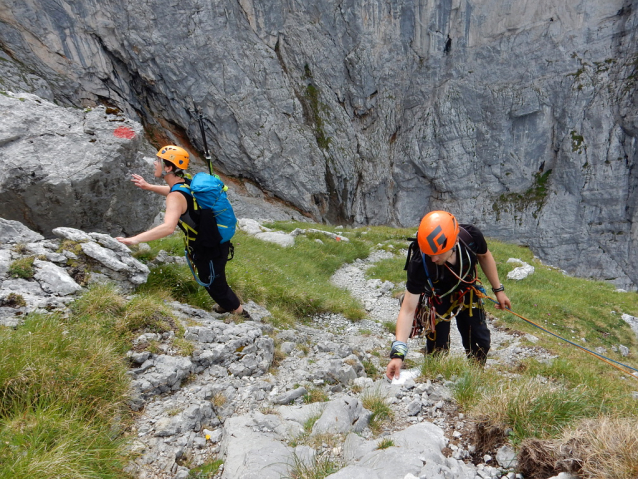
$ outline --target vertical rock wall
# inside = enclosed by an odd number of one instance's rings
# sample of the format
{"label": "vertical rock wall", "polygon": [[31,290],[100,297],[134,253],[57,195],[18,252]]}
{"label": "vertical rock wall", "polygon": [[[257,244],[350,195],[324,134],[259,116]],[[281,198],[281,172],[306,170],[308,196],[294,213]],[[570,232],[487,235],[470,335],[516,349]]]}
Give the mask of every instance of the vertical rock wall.
{"label": "vertical rock wall", "polygon": [[[2,0],[8,8],[0,10],[0,40],[5,51],[23,68],[20,80],[36,87],[66,104],[114,103],[147,125],[147,131],[170,131],[176,141],[188,140],[201,149],[201,140],[191,108],[193,100],[204,109],[211,146],[223,172],[254,180],[266,190],[321,219],[341,223],[415,225],[426,210],[444,207],[466,222],[475,222],[491,236],[530,245],[542,258],[577,274],[610,279],[625,287],[638,283],[637,267],[635,114],[636,2],[628,0],[584,1],[407,0],[279,1],[144,2],[102,1]],[[3,75],[6,89],[18,83],[14,76]]]}

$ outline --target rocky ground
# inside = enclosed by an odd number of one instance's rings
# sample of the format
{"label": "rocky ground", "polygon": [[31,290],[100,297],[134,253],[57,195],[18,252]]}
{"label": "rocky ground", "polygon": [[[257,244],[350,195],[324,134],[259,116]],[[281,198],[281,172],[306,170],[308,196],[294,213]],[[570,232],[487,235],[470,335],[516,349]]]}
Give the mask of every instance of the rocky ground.
{"label": "rocky ground", "polygon": [[[357,323],[335,314],[313,316],[292,329],[278,330],[268,323],[269,311],[249,301],[245,306],[254,320],[242,322],[231,314],[219,315],[175,302],[170,306],[186,331],[184,339],[192,344],[192,354],[180,356],[173,332],[143,334],[135,340],[129,353],[132,390],[130,405],[138,414],[131,433],[130,447],[134,458],[126,467],[127,472],[140,479],[207,477],[196,469],[217,459],[224,462],[215,479],[309,477],[308,470],[324,468],[331,479],[349,478],[388,479],[513,478],[514,452],[505,446],[488,454],[478,451],[474,424],[459,411],[452,396],[454,383],[441,377],[423,382],[409,378],[391,385],[383,375],[392,336],[384,323],[394,323],[399,309],[396,293],[404,286],[366,278],[365,271],[376,262],[392,255],[390,251],[376,250],[367,258],[344,266],[331,277],[335,284],[346,289],[363,305],[368,315]],[[131,256],[131,252],[106,235],[65,228],[53,230],[60,239],[46,240],[18,223],[1,220],[0,235],[6,242],[0,249],[0,324],[17,327],[26,313],[65,309],[83,288],[76,281],[83,276],[67,260],[83,254],[92,260],[91,280],[115,281],[127,292],[145,280],[149,269]],[[498,328],[489,317],[493,343],[486,367],[514,363],[531,356],[544,360],[552,357],[538,345],[536,336]],[[248,234],[284,245],[293,243],[296,236],[309,230],[298,229],[289,234],[267,230],[255,220],[242,219],[239,226]],[[8,272],[28,256],[33,258],[34,276],[28,279],[15,279]],[[418,364],[424,341],[411,339],[407,364]],[[379,423],[372,414],[379,403],[392,411],[392,420]],[[452,327],[452,353],[463,353],[456,328]],[[171,263],[184,260],[161,253],[155,261]],[[332,240],[348,241],[347,234],[325,233]]]}
{"label": "rocky ground", "polygon": [[[393,294],[396,285],[365,277],[365,270],[373,263],[392,254],[378,250],[368,258],[342,267],[331,280],[349,291],[366,306],[367,318],[355,323],[335,314],[319,315],[291,330],[277,330],[262,320],[270,313],[252,302],[246,306],[255,320],[236,324],[232,316],[209,313],[176,303],[172,307],[187,327],[186,338],[194,342],[196,351],[189,357],[171,356],[170,338],[139,338],[140,342],[151,339],[163,343],[167,354],[129,353],[135,366],[131,371],[135,393],[134,407],[140,410],[131,447],[138,455],[126,470],[141,479],[194,477],[190,469],[219,457],[224,462],[217,479],[294,477],[296,471],[334,464],[342,469],[327,477],[336,478],[492,478],[513,477],[514,452],[505,446],[495,454],[475,458],[474,427],[456,408],[450,389],[453,383],[440,379],[422,383],[409,379],[402,384],[389,384],[382,375],[392,336],[382,323],[395,320],[400,306]],[[550,357],[542,348],[521,346],[521,336],[492,326],[493,345],[487,368],[499,362],[515,362],[527,356]],[[371,413],[363,405],[380,397],[393,410],[393,419],[378,426],[370,423]],[[422,344],[413,340],[408,358],[418,362]],[[461,351],[460,337],[453,336],[453,352]],[[537,339],[528,334],[526,344]]]}

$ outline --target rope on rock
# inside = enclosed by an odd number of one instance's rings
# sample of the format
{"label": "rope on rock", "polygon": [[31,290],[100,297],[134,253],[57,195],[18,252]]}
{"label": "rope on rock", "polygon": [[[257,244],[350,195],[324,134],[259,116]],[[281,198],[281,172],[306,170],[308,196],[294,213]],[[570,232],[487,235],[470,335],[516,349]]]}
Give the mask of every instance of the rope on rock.
{"label": "rope on rock", "polygon": [[[638,380],[638,374],[627,371],[630,370],[638,372],[638,369],[632,367],[609,358],[588,349],[574,342],[560,336],[552,332],[538,324],[514,312],[511,309],[507,308],[505,310],[532,325],[551,335],[576,347],[595,357],[626,374],[628,374]],[[482,297],[491,301],[496,304],[500,303],[489,296],[481,294]]]}

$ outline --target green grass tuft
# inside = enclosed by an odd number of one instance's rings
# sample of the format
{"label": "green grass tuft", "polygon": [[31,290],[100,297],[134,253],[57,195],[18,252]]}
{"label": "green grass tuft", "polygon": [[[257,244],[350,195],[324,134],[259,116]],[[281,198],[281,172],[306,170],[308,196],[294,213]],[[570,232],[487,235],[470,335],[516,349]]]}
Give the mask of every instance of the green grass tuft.
{"label": "green grass tuft", "polygon": [[378,434],[382,429],[385,423],[389,421],[393,416],[394,412],[393,411],[387,402],[384,394],[379,390],[368,390],[363,393],[361,400],[364,408],[372,412],[369,423],[369,426],[373,433]]}
{"label": "green grass tuft", "polygon": [[32,315],[26,318],[25,323],[16,330],[0,329],[0,448],[0,477],[24,478],[31,477],[122,477],[122,462],[126,456],[122,448],[122,431],[131,418],[125,403],[129,387],[126,364],[120,352],[124,349],[112,336],[100,334],[107,328],[87,328],[84,323],[71,318],[66,322],[57,316]]}
{"label": "green grass tuft", "polygon": [[219,470],[224,461],[216,459],[197,467],[191,469],[189,473],[189,479],[212,479]]}
{"label": "green grass tuft", "polygon": [[8,271],[8,275],[12,277],[24,279],[30,279],[34,277],[35,271],[33,264],[36,257],[31,256],[27,256],[14,260],[10,265]]}

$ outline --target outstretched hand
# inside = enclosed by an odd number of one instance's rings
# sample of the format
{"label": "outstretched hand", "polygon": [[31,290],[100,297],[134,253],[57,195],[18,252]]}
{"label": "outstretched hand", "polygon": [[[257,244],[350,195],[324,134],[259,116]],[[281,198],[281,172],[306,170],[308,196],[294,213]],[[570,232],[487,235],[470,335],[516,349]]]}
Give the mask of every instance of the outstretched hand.
{"label": "outstretched hand", "polygon": [[130,245],[129,246],[138,244],[140,242],[131,237],[130,238],[124,237],[116,237],[115,239],[120,242],[126,245]]}
{"label": "outstretched hand", "polygon": [[150,184],[141,176],[136,174],[132,174],[132,178],[131,181],[138,187],[145,190],[150,189]]}
{"label": "outstretched hand", "polygon": [[506,309],[511,310],[511,303],[509,299],[506,294],[502,291],[501,291],[497,293],[496,294],[496,298],[498,302],[499,303],[494,305],[497,309],[501,309],[505,310]]}

